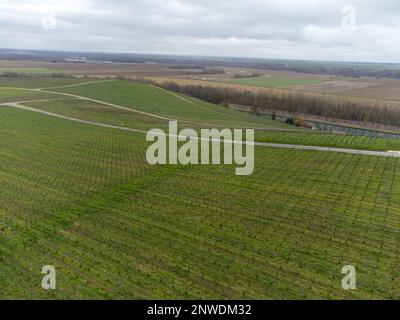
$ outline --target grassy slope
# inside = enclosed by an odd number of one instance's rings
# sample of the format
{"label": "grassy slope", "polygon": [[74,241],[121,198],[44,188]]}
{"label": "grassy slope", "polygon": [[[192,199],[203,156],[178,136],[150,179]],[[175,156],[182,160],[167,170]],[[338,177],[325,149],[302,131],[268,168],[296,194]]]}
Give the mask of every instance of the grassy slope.
{"label": "grassy slope", "polygon": [[106,82],[95,84],[86,85],[70,88],[57,89],[57,91],[79,95],[112,103],[166,117],[177,119],[201,122],[208,122],[235,126],[239,125],[243,126],[274,127],[282,127],[282,125],[266,119],[252,115],[210,104],[198,102],[194,99],[180,98],[172,93],[155,87],[138,83],[123,81],[116,81],[114,82]]}
{"label": "grassy slope", "polygon": [[[168,120],[159,119],[154,117],[144,115],[131,111],[119,109],[111,106],[103,105],[91,101],[75,100],[66,100],[43,102],[35,102],[25,103],[24,105],[40,110],[46,111],[62,115],[95,122],[131,128],[147,130],[154,128],[159,128],[164,130],[168,130]],[[189,127],[198,130],[205,128],[210,128],[217,127],[221,129],[225,127],[216,125],[212,126],[208,125],[202,125],[201,122],[197,123],[198,122],[178,122],[179,128],[183,129]],[[244,119],[249,115],[247,113],[243,113]],[[277,128],[279,128],[280,123],[276,122]],[[232,125],[232,121],[228,121],[228,125]],[[286,129],[289,126],[283,125]],[[247,125],[251,125],[250,121]]]}
{"label": "grassy slope", "polygon": [[108,124],[124,127],[147,130],[154,128],[166,129],[168,126],[168,121],[148,116],[133,112],[104,105],[89,101],[75,100],[61,100],[63,101],[39,102],[35,102],[24,104],[27,106],[37,109],[75,118],[91,121],[99,123]]}
{"label": "grassy slope", "polygon": [[37,92],[20,89],[16,89],[0,88],[0,103],[12,102],[19,101],[27,101],[31,100],[48,99],[55,99],[60,98],[60,95],[48,93]]}
{"label": "grassy slope", "polygon": [[[0,139],[1,225],[8,227],[0,239],[0,251],[3,259],[0,263],[0,298],[304,298],[400,298],[398,262],[399,257],[400,175],[398,159],[346,155],[342,154],[262,148],[256,148],[256,171],[251,177],[236,177],[232,166],[149,167],[145,162],[146,145],[143,135],[82,125],[20,110],[0,108],[0,136],[8,139]],[[41,268],[45,263],[55,265],[58,272],[58,290],[46,293],[40,288]],[[349,293],[341,289],[341,267],[351,263],[358,267],[358,289]]]}

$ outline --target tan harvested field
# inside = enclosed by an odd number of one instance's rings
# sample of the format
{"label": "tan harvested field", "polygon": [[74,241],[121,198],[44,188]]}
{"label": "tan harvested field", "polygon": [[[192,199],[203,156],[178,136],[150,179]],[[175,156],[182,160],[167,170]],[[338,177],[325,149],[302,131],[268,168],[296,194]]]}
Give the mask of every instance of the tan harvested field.
{"label": "tan harvested field", "polygon": [[[230,83],[219,81],[203,80],[189,79],[185,79],[174,77],[158,77],[148,76],[147,79],[155,81],[160,83],[165,82],[172,81],[182,85],[198,85],[218,87],[224,87],[241,90],[247,90],[251,92],[257,93],[264,92],[297,92],[302,91],[309,95],[322,96],[320,95],[337,97],[337,94],[329,94],[329,92],[310,91],[304,90],[300,90],[300,88],[305,86],[299,86],[288,88],[277,88],[261,87],[249,85]],[[350,98],[355,97],[350,95],[342,95],[345,97]],[[363,99],[363,96],[361,95],[356,97]],[[368,100],[374,99],[372,96]],[[351,91],[347,92],[350,93]]]}
{"label": "tan harvested field", "polygon": [[[291,90],[315,94],[319,94],[336,95],[346,97],[351,97],[383,100],[400,100],[400,80],[396,80],[365,78],[356,79],[350,78],[343,78],[327,75],[316,75],[292,72],[288,71],[276,71],[247,68],[225,68],[221,67],[220,69],[224,70],[226,74],[210,75],[189,75],[159,76],[147,75],[157,81],[163,81],[167,78],[181,84],[198,84],[229,87],[231,88],[248,90],[252,92],[270,92],[270,90]],[[266,86],[261,86],[233,83],[228,82],[234,79],[234,74],[249,75],[253,73],[262,74],[266,76],[277,77],[286,77],[294,79],[301,79],[321,81],[322,83],[287,86],[289,87],[279,89]]]}
{"label": "tan harvested field", "polygon": [[[148,76],[147,79],[161,83],[171,81],[183,85],[198,85],[218,87],[226,87],[241,90],[248,90],[252,92],[270,92],[278,89],[274,89],[263,87],[259,87],[247,85],[228,83],[220,81],[205,80],[189,79],[185,79],[174,77],[156,77]],[[281,89],[284,90],[286,89]]]}
{"label": "tan harvested field", "polygon": [[368,88],[375,86],[381,86],[383,83],[375,82],[364,81],[342,80],[336,81],[329,81],[318,84],[304,85],[291,87],[291,89],[310,92],[327,93],[340,93]]}
{"label": "tan harvested field", "polygon": [[252,77],[252,75],[257,74],[269,77],[286,77],[296,79],[306,79],[322,81],[327,81],[331,79],[331,76],[327,75],[320,75],[312,74],[298,73],[290,71],[280,71],[264,69],[256,68],[225,67],[219,66],[210,69],[215,69],[222,70],[226,73],[222,74],[209,74],[177,75],[177,77],[185,79],[203,80],[218,81],[231,80],[235,78],[235,75],[239,75],[243,77]]}
{"label": "tan harvested field", "polygon": [[387,80],[376,85],[364,88],[360,88],[351,90],[344,93],[344,95],[356,97],[364,97],[383,100],[400,100],[400,80]]}

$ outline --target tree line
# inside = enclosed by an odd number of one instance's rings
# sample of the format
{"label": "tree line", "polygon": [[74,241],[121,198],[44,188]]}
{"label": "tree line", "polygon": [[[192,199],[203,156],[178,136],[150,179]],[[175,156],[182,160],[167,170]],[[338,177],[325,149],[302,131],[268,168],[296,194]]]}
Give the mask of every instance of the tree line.
{"label": "tree line", "polygon": [[72,75],[67,74],[63,73],[53,73],[45,74],[37,73],[39,74],[25,72],[3,71],[5,72],[0,72],[0,78],[76,78]]}
{"label": "tree line", "polygon": [[332,120],[342,120],[351,122],[377,124],[387,127],[400,127],[400,108],[394,106],[388,101],[350,99],[330,96],[319,96],[302,93],[280,91],[262,92],[257,93],[246,90],[239,90],[226,87],[220,87],[197,85],[181,85],[174,82],[167,82],[159,83],[145,80],[144,81],[171,91],[184,94],[216,104],[227,106],[231,105],[241,106],[246,109],[258,114],[273,114],[281,112],[283,113],[309,115]]}
{"label": "tree line", "polygon": [[383,78],[394,79],[400,79],[400,70],[381,69],[383,70],[375,69],[362,69],[350,67],[337,67],[315,66],[308,66],[304,67],[300,66],[296,66],[287,68],[287,70],[300,73],[321,74],[334,75],[339,76],[356,78],[367,77],[371,77],[379,79]]}

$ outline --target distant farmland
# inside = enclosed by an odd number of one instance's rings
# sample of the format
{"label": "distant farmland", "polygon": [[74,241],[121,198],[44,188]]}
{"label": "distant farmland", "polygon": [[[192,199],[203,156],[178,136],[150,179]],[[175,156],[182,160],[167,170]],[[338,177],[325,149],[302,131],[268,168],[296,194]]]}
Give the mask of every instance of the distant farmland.
{"label": "distant farmland", "polygon": [[294,86],[314,84],[321,83],[321,80],[304,77],[297,77],[281,75],[282,76],[274,75],[270,76],[266,75],[268,76],[264,76],[249,78],[235,79],[229,80],[229,82],[239,84],[249,85],[263,87],[284,88]]}
{"label": "distant farmland", "polygon": [[27,74],[43,75],[50,74],[54,74],[55,72],[54,70],[42,68],[35,68],[15,67],[0,67],[0,74],[8,73]]}

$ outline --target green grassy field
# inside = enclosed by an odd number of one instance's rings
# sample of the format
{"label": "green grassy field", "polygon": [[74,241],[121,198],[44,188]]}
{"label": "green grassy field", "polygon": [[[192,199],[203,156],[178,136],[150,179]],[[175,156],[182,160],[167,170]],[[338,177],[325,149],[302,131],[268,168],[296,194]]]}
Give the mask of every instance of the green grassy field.
{"label": "green grassy field", "polygon": [[0,74],[6,73],[9,72],[21,74],[26,74],[43,75],[47,75],[56,73],[54,70],[42,68],[26,68],[22,67],[20,68],[16,68],[0,67]]}
{"label": "green grassy field", "polygon": [[144,84],[125,81],[115,81],[113,82],[103,82],[95,84],[91,84],[68,88],[61,88],[53,91],[69,93],[120,105],[126,107],[169,118],[188,121],[221,125],[261,127],[294,128],[283,124],[266,119],[250,114],[232,110],[197,100],[193,98],[181,97],[165,90]]}
{"label": "green grassy field", "polygon": [[147,130],[154,128],[168,129],[168,121],[121,109],[111,107],[106,105],[102,105],[91,101],[73,100],[60,100],[62,101],[36,102],[28,103],[24,105],[40,110],[42,110],[61,115],[94,122],[113,125],[123,127]]}
{"label": "green grassy field", "polygon": [[322,82],[322,80],[304,77],[297,77],[281,75],[273,75],[269,76],[264,76],[251,78],[233,79],[228,81],[231,83],[256,86],[262,87],[285,88],[293,86],[297,86],[313,84],[317,84]]}
{"label": "green grassy field", "polygon": [[94,80],[83,79],[63,78],[38,78],[32,79],[20,78],[0,77],[0,88],[4,87],[8,87],[29,88],[29,89],[36,88],[41,88],[61,86],[76,84],[83,82],[90,81]]}
{"label": "green grassy field", "polygon": [[[400,196],[400,159],[324,152],[255,147],[255,173],[247,177],[234,176],[235,166],[149,166],[145,156],[148,145],[144,134],[87,125],[0,105],[0,257],[0,299],[7,299],[197,299],[384,299],[400,297],[400,272],[397,267],[399,258]],[[269,125],[264,119],[208,104],[201,108],[171,94],[151,87],[124,82],[111,82],[56,90],[83,95],[150,112],[182,117],[196,121],[212,121],[238,124],[242,115],[244,124]],[[46,103],[30,103],[31,107],[98,122],[129,126],[158,126],[165,122],[88,101],[53,101]],[[325,143],[342,139],[347,144],[362,147],[369,146],[370,142],[361,137],[343,137],[314,133],[263,132],[264,140],[269,135],[288,142]],[[357,290],[347,292],[341,288],[341,268],[349,264],[357,267]],[[54,265],[57,271],[57,290],[45,291],[41,287],[43,265]],[[3,99],[15,101],[27,93],[1,89]],[[38,99],[44,93],[29,92]],[[388,143],[377,139],[377,145]]]}
{"label": "green grassy field", "polygon": [[0,103],[19,101],[39,100],[46,99],[59,98],[60,96],[56,94],[49,93],[37,92],[26,90],[20,89],[16,89],[0,88]]}

